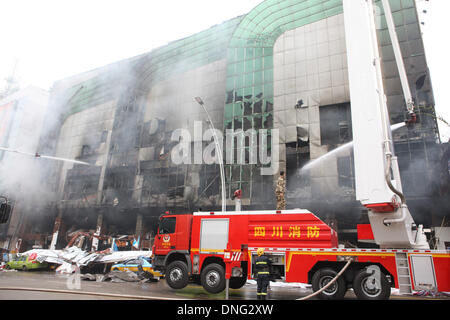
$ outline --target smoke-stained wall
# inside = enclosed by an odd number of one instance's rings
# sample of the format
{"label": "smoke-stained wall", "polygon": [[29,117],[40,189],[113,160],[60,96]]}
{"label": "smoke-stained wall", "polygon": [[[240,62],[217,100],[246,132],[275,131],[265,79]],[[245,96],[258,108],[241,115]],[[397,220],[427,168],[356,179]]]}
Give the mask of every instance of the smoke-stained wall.
{"label": "smoke-stained wall", "polygon": [[[280,129],[280,157],[281,167],[288,172],[288,183],[292,200],[299,199],[305,200],[312,197],[316,199],[332,197],[333,201],[350,194],[344,192],[344,188],[339,188],[339,175],[336,157],[331,157],[317,162],[307,170],[302,171],[300,166],[295,163],[295,156],[300,156],[302,142],[307,142],[308,152],[303,152],[305,157],[309,156],[309,160],[314,160],[324,155],[338,146],[351,141],[351,123],[345,117],[341,120],[338,116],[346,114],[347,110],[336,110],[335,114],[331,114],[327,123],[327,114],[334,111],[336,105],[350,103],[343,14],[339,14],[286,32],[276,40],[274,47],[274,127]],[[341,157],[349,158],[351,154],[351,147],[337,154]],[[291,153],[294,153],[294,163],[285,163]],[[338,126],[342,129],[335,134],[334,129]],[[300,180],[308,180],[306,184]],[[349,132],[343,132],[344,128]]]}
{"label": "smoke-stained wall", "polygon": [[[186,130],[186,137],[190,139],[189,146],[194,153],[194,144],[198,143],[203,147],[208,141],[203,142],[203,134],[209,127],[206,113],[194,99],[196,97],[201,97],[205,104],[214,126],[218,130],[223,131],[223,94],[225,87],[226,61],[222,59],[177,75],[154,85],[147,96],[144,113],[140,148],[139,153],[140,169],[139,182],[142,186],[135,194],[136,200],[142,205],[162,207],[179,207],[189,209],[189,202],[193,207],[220,205],[217,193],[212,198],[206,197],[204,192],[207,185],[201,182],[206,178],[201,168],[204,164],[202,155],[199,163],[195,163],[194,155],[193,153],[185,165],[178,165],[171,161],[171,152],[178,141],[171,138],[176,129]],[[213,172],[217,175],[218,166],[212,166],[208,173]]]}
{"label": "smoke-stained wall", "polygon": [[100,182],[101,174],[105,169],[107,165],[107,158],[109,146],[108,139],[112,130],[115,108],[115,100],[107,102],[72,115],[67,118],[61,128],[59,140],[56,151],[56,156],[88,162],[92,163],[92,167],[67,162],[62,165],[60,183],[58,187],[58,192],[59,198],[68,201],[85,201],[87,196],[92,203],[98,204],[101,198],[98,194],[100,186]]}

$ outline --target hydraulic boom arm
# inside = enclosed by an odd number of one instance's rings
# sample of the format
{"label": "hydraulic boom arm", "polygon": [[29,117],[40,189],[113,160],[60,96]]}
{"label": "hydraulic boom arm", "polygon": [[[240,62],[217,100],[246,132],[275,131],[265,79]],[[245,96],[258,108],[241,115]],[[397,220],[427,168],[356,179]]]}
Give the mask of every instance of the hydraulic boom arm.
{"label": "hydraulic boom arm", "polygon": [[[376,30],[373,4],[371,0],[343,0],[349,78],[354,146],[355,168],[356,197],[369,211],[369,218],[376,243],[385,248],[429,248],[421,228],[417,228],[408,209],[403,193],[398,165],[394,152],[389,116],[383,82]],[[414,108],[403,62],[389,5],[385,9],[392,41],[394,45],[400,76],[405,94],[407,107],[410,114],[414,114]]]}

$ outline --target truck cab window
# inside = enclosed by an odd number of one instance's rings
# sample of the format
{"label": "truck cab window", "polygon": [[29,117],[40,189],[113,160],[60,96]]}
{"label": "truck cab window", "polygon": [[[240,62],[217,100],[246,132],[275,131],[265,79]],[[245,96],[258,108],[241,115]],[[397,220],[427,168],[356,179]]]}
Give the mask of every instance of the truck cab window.
{"label": "truck cab window", "polygon": [[168,218],[164,218],[160,221],[159,230],[159,234],[170,234],[175,232],[176,220],[176,218],[174,217],[170,217]]}

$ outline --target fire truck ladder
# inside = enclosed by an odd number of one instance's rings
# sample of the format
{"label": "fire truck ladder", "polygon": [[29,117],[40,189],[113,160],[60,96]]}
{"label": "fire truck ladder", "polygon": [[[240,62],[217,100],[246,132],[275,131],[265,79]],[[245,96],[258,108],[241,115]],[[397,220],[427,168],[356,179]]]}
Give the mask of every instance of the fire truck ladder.
{"label": "fire truck ladder", "polygon": [[400,294],[411,294],[412,292],[411,277],[410,278],[409,263],[407,253],[403,252],[397,252],[395,255],[396,264]]}

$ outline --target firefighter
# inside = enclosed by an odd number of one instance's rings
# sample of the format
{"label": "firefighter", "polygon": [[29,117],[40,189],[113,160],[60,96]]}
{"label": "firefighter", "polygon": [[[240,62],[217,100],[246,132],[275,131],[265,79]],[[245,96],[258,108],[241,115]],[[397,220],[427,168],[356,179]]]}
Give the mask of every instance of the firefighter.
{"label": "firefighter", "polygon": [[286,208],[285,194],[286,184],[285,179],[285,175],[284,171],[280,171],[280,176],[277,181],[277,185],[275,190],[275,194],[277,203],[277,210],[285,210]]}
{"label": "firefighter", "polygon": [[267,289],[269,285],[270,281],[270,276],[271,262],[268,256],[264,255],[264,249],[260,247],[257,251],[258,256],[255,260],[254,265],[253,271],[254,269],[254,278],[256,274],[257,282],[257,300],[266,300],[267,296]]}

